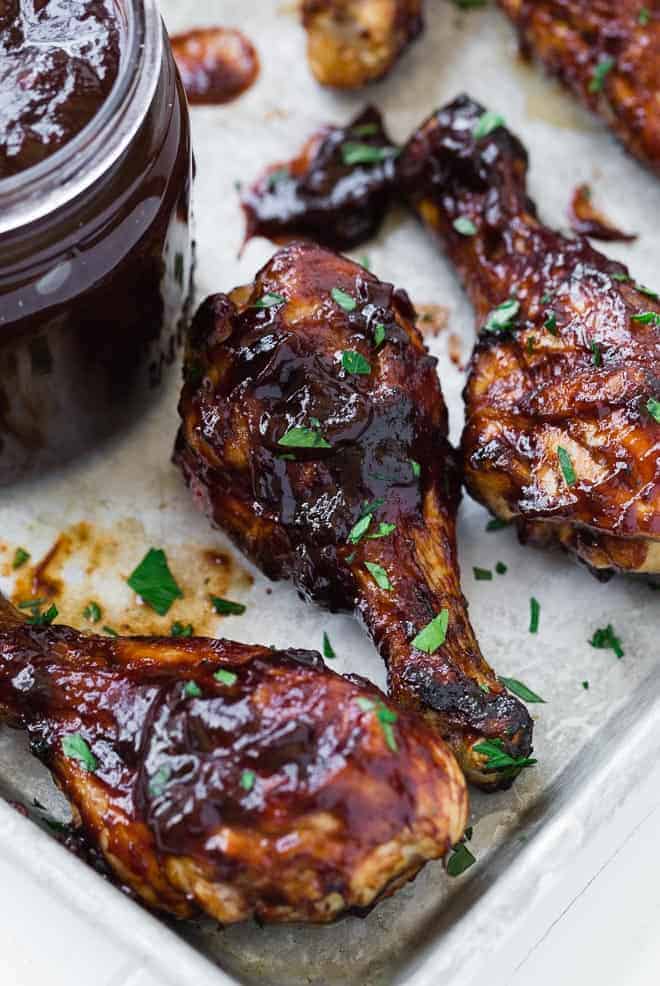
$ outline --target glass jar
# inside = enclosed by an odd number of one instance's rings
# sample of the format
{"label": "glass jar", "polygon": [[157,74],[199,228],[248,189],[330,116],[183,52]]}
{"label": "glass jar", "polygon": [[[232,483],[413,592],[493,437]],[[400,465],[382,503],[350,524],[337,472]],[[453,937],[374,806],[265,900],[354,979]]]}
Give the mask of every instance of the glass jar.
{"label": "glass jar", "polygon": [[51,156],[22,172],[0,180],[0,483],[4,484],[64,462],[139,416],[173,360],[187,320],[192,284],[192,247],[189,228],[192,164],[187,104],[155,0],[119,0],[118,9],[123,36],[118,76],[108,98],[85,128]]}

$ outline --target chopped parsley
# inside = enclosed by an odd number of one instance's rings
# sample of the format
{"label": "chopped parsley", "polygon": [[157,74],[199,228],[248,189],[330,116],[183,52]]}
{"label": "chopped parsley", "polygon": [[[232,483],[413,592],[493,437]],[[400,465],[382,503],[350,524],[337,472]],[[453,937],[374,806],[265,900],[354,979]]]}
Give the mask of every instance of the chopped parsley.
{"label": "chopped parsley", "polygon": [[279,168],[271,172],[267,177],[268,189],[272,190],[280,183],[290,177],[290,172],[288,168]]}
{"label": "chopped parsley", "polygon": [[278,440],[278,445],[287,447],[300,448],[332,448],[331,444],[327,441],[318,430],[301,426],[293,426]]}
{"label": "chopped parsley", "polygon": [[379,127],[377,123],[373,122],[371,123],[361,124],[351,127],[350,132],[353,136],[361,137],[374,135],[379,132]]}
{"label": "chopped parsley", "polygon": [[368,514],[372,514],[381,507],[385,503],[384,498],[380,497],[370,502],[368,501],[364,501],[361,511],[360,516],[364,516]]}
{"label": "chopped parsley", "polygon": [[323,655],[325,659],[329,660],[333,660],[336,658],[336,654],[328,636],[327,632],[324,632],[323,637]]}
{"label": "chopped parsley", "polygon": [[473,573],[475,580],[480,581],[491,581],[493,577],[492,570],[478,567],[473,567]]}
{"label": "chopped parsley", "polygon": [[355,375],[369,375],[371,372],[371,365],[361,353],[353,350],[347,350],[342,353],[342,366],[347,373]]}
{"label": "chopped parsley", "polygon": [[449,610],[445,608],[420,631],[417,634],[411,642],[411,646],[427,654],[432,654],[445,643],[449,621]]}
{"label": "chopped parsley", "polygon": [[497,574],[502,575],[506,574],[508,570],[508,566],[504,563],[502,561],[498,561],[495,566],[495,570]]}
{"label": "chopped parsley", "polygon": [[219,669],[213,675],[214,679],[220,683],[227,686],[233,686],[238,680],[238,675],[234,672],[223,669]]}
{"label": "chopped parsley", "polygon": [[650,19],[650,10],[646,7],[642,7],[639,12],[638,17],[638,24],[641,26],[648,26]]}
{"label": "chopped parsley", "polygon": [[12,568],[15,570],[23,566],[30,558],[30,553],[21,547],[18,547],[15,552],[14,557],[12,563]]}
{"label": "chopped parsley", "polygon": [[331,297],[341,308],[347,312],[353,312],[357,307],[357,302],[351,295],[339,288],[334,287],[331,291]]}
{"label": "chopped parsley", "polygon": [[491,111],[485,111],[477,121],[473,129],[473,136],[475,140],[479,140],[489,135],[496,129],[505,125],[505,120],[503,116],[498,113]]}
{"label": "chopped parsley", "polygon": [[546,316],[543,326],[546,329],[553,335],[557,335],[557,319],[555,311],[549,311]]}
{"label": "chopped parsley", "polygon": [[621,272],[617,272],[610,275],[612,279],[622,283],[628,283],[632,281],[632,278],[627,274]]}
{"label": "chopped parsley", "polygon": [[473,236],[477,233],[477,229],[472,220],[464,216],[462,216],[453,221],[453,227],[458,233],[464,236]]}
{"label": "chopped parsley", "polygon": [[484,326],[484,331],[495,333],[505,332],[511,328],[514,320],[520,309],[520,304],[516,299],[510,298],[494,308],[490,313]]}
{"label": "chopped parsley", "polygon": [[98,766],[98,762],[86,741],[80,733],[74,733],[63,736],[61,741],[62,751],[67,758],[78,761],[84,769],[90,772],[94,772]]}
{"label": "chopped parsley", "polygon": [[210,600],[214,610],[219,615],[242,615],[246,610],[246,605],[216,596],[210,596]]}
{"label": "chopped parsley", "polygon": [[367,270],[371,270],[371,263],[369,255],[362,255],[359,260],[360,265]]}
{"label": "chopped parsley", "polygon": [[651,397],[647,402],[646,407],[649,414],[656,422],[656,423],[660,423],[660,401]]}
{"label": "chopped parsley", "polygon": [[244,769],[241,774],[240,781],[240,786],[247,792],[251,791],[254,786],[256,779],[256,775],[254,771],[248,769]]}
{"label": "chopped parsley", "polygon": [[535,597],[530,597],[530,619],[529,632],[533,634],[538,633],[540,621],[540,604]]}
{"label": "chopped parsley", "polygon": [[19,609],[37,609],[47,601],[43,598],[34,598],[31,599],[19,601],[17,605]]}
{"label": "chopped parsley", "polygon": [[572,460],[567,450],[562,446],[557,446],[557,455],[562,474],[566,485],[570,487],[577,482],[577,477]]}
{"label": "chopped parsley", "polygon": [[616,60],[610,56],[605,56],[594,68],[591,80],[588,87],[588,91],[593,94],[601,92],[604,88],[606,77],[616,64]]}
{"label": "chopped parsley", "polygon": [[396,528],[395,524],[387,522],[380,522],[376,531],[369,534],[367,534],[367,539],[379,539],[390,535]]}
{"label": "chopped parsley", "polygon": [[349,543],[357,544],[366,533],[371,523],[372,518],[372,514],[370,513],[364,515],[358,520],[349,533],[347,539]]}
{"label": "chopped parsley", "polygon": [[420,463],[415,460],[411,459],[410,463],[414,477],[418,479],[421,475],[421,468]]}
{"label": "chopped parsley", "polygon": [[592,340],[590,343],[590,347],[592,355],[592,362],[594,366],[599,367],[602,365],[602,355],[601,350],[599,345],[596,341]]}
{"label": "chopped parsley", "polygon": [[197,682],[191,680],[186,683],[184,687],[183,692],[184,696],[188,698],[196,698],[201,697],[202,691]]}
{"label": "chopped parsley", "polygon": [[500,675],[499,680],[504,684],[507,689],[527,703],[541,703],[545,704],[545,700],[516,678],[505,677]]}
{"label": "chopped parsley", "polygon": [[529,355],[533,354],[534,350],[537,340],[535,336],[528,336],[526,343],[526,350]]}
{"label": "chopped parsley", "polygon": [[385,325],[380,322],[376,322],[374,328],[374,343],[377,349],[381,346],[385,339]]}
{"label": "chopped parsley", "polygon": [[485,528],[487,532],[493,532],[509,527],[510,521],[497,517],[495,517],[490,519],[487,523]]}
{"label": "chopped parsley", "polygon": [[462,842],[455,846],[447,863],[446,870],[448,876],[454,877],[458,877],[473,865],[476,861],[475,857],[465,844]]}
{"label": "chopped parsley", "polygon": [[281,295],[273,292],[270,292],[263,295],[254,303],[253,307],[259,309],[266,309],[286,303],[286,299]]}
{"label": "chopped parsley", "polygon": [[620,640],[610,623],[604,628],[597,629],[589,642],[591,646],[597,649],[612,649],[618,659],[623,658],[625,653]]}
{"label": "chopped parsley", "polygon": [[149,782],[148,788],[150,796],[155,797],[160,797],[164,792],[168,782],[171,777],[171,768],[167,765],[162,765],[151,778]]}
{"label": "chopped parsley", "polygon": [[98,623],[102,617],[102,610],[98,603],[94,601],[90,601],[84,609],[82,614],[84,618],[92,623]]}
{"label": "chopped parsley", "polygon": [[486,770],[511,772],[520,770],[524,768],[531,767],[537,763],[536,758],[522,757],[512,757],[505,752],[502,740],[495,739],[482,741],[473,747],[474,751],[487,756]]}
{"label": "chopped parsley", "polygon": [[378,564],[369,562],[365,562],[365,567],[369,572],[378,586],[385,591],[391,591],[392,587],[386,570]]}
{"label": "chopped parsley", "polygon": [[649,324],[655,327],[660,327],[660,314],[652,311],[648,311],[636,314],[632,316],[632,320],[644,324]]}
{"label": "chopped parsley", "polygon": [[152,608],[161,616],[165,616],[176,599],[183,597],[183,593],[177,584],[168,566],[164,550],[151,548],[127,580],[129,586]]}
{"label": "chopped parsley", "polygon": [[396,148],[389,146],[379,147],[357,141],[345,141],[341,148],[342,160],[345,165],[350,166],[362,164],[371,164],[380,163],[390,158],[397,156],[399,152]]}
{"label": "chopped parsley", "polygon": [[656,291],[636,282],[635,287],[638,292],[643,294],[649,297],[653,300],[660,300],[660,295]]}
{"label": "chopped parsley", "polygon": [[397,713],[390,709],[382,702],[376,702],[365,697],[359,697],[356,701],[360,709],[365,712],[375,711],[385,738],[386,744],[392,752],[398,752],[398,746],[392,725],[397,721]]}
{"label": "chopped parsley", "polygon": [[107,635],[113,637],[117,637],[119,636],[118,632],[108,625],[104,625],[101,630]]}
{"label": "chopped parsley", "polygon": [[177,621],[172,624],[170,631],[171,636],[176,637],[193,637],[193,628],[192,624],[184,624],[178,621]]}
{"label": "chopped parsley", "polygon": [[51,604],[48,609],[42,612],[38,607],[32,608],[31,616],[27,619],[27,623],[34,626],[47,626],[53,623],[58,614],[58,610],[55,604]]}
{"label": "chopped parsley", "polygon": [[585,690],[589,690],[589,681],[587,680],[583,681],[582,682],[582,688]]}

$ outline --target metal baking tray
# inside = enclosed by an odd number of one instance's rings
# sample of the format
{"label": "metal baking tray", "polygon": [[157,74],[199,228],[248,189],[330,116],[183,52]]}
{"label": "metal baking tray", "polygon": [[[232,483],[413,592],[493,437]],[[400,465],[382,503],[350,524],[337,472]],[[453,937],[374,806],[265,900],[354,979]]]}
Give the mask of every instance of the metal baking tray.
{"label": "metal baking tray", "polygon": [[[645,772],[660,711],[659,598],[643,581],[618,579],[602,585],[564,555],[520,547],[511,531],[485,533],[486,512],[466,498],[461,509],[459,534],[464,586],[484,652],[499,673],[520,678],[547,700],[534,706],[536,769],[525,771],[508,793],[472,794],[473,850],[479,862],[454,881],[436,864],[364,919],[350,917],[331,927],[241,925],[222,930],[210,922],[161,922],[123,896],[11,807],[0,801],[0,853],[100,926],[165,985],[239,983],[293,986],[465,984],[487,965],[489,953],[514,933],[520,916],[562,875],[582,846]],[[246,282],[272,253],[273,245],[257,239],[238,257],[243,230],[235,183],[252,179],[264,164],[288,158],[317,125],[349,119],[368,99],[381,108],[394,138],[402,141],[430,111],[465,90],[503,115],[531,152],[530,188],[546,221],[563,227],[572,189],[585,181],[616,225],[639,234],[636,243],[607,246],[644,283],[658,283],[660,184],[624,153],[609,134],[549,81],[518,60],[512,30],[495,9],[460,11],[451,2],[428,1],[428,28],[388,79],[362,93],[338,95],[320,90],[309,74],[294,4],[275,0],[162,0],[163,14],[171,32],[207,24],[237,26],[256,44],[261,60],[261,78],[240,100],[227,106],[195,109],[192,113],[197,164],[198,296]],[[171,459],[179,379],[175,372],[148,415],[92,455],[34,483],[0,491],[0,588],[16,590],[10,562],[16,546],[27,547],[36,561],[56,547],[36,574],[56,592],[62,620],[79,625],[86,600],[102,599],[105,622],[125,632],[167,632],[173,619],[193,621],[196,631],[277,645],[318,648],[327,629],[338,656],[334,667],[385,681],[381,661],[355,621],[300,602],[292,585],[270,585],[196,512]],[[455,439],[461,433],[463,372],[453,361],[467,358],[474,336],[472,312],[451,268],[404,210],[390,216],[379,237],[362,248],[377,276],[406,288],[416,304],[447,306],[449,326],[426,340],[438,363]],[[35,819],[68,817],[66,804],[18,734],[2,727],[0,734],[0,794],[26,805]],[[124,580],[150,545],[163,548],[186,594],[163,620],[138,605]],[[624,641],[624,659],[588,645],[595,628],[612,623]],[[209,590],[247,603],[245,616],[220,619],[208,611]],[[474,582],[472,566],[492,566],[501,559],[509,571],[490,582]],[[528,633],[530,595],[542,603],[539,634]]]}

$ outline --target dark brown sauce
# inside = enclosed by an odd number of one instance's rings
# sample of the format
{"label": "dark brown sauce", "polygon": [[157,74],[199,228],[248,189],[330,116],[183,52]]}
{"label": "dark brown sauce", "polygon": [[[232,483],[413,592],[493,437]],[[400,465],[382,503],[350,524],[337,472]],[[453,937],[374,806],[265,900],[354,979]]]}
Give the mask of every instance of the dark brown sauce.
{"label": "dark brown sauce", "polygon": [[[295,158],[288,162],[270,165],[242,197],[242,205],[246,218],[246,241],[255,236],[262,236],[279,243],[307,237],[323,245],[342,250],[356,246],[373,236],[380,226],[392,198],[394,187],[396,149],[385,130],[381,114],[373,107],[367,107],[345,126],[325,126],[312,135]],[[363,159],[351,161],[348,151],[359,157],[361,148]]]}
{"label": "dark brown sauce", "polygon": [[15,0],[0,6],[0,91],[4,94],[0,109],[0,178],[21,172],[51,155],[80,132],[104,103],[116,79],[120,57],[121,41],[116,8],[112,0],[85,0],[72,4],[66,0]]}
{"label": "dark brown sauce", "polygon": [[593,204],[591,188],[586,184],[580,184],[574,191],[569,209],[569,219],[571,227],[576,233],[605,241],[634,241],[638,235],[625,233],[613,225],[599,209]]}
{"label": "dark brown sauce", "polygon": [[256,50],[250,41],[239,30],[220,27],[212,28],[194,29],[171,38],[173,53],[190,103],[200,105],[216,105],[231,102],[252,86],[259,74],[259,60]]}

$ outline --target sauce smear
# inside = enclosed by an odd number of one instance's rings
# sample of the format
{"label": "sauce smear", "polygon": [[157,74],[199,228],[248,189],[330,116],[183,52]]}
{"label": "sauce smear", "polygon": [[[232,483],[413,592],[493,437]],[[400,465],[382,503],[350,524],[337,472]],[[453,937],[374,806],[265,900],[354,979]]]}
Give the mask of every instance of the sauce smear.
{"label": "sauce smear", "polygon": [[231,102],[248,89],[255,81],[259,73],[259,59],[254,46],[239,30],[218,27],[214,28],[197,29],[172,37],[171,42],[176,62],[190,103],[200,105],[216,105]]}

